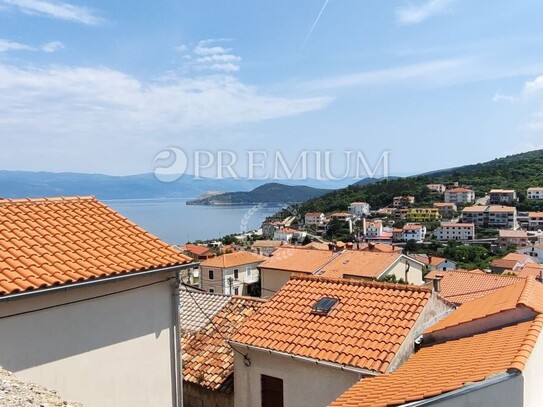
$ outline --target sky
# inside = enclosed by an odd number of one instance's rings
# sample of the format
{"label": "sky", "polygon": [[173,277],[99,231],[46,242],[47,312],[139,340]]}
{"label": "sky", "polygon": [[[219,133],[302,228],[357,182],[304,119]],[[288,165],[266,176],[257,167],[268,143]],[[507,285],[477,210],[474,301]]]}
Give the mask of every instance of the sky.
{"label": "sky", "polygon": [[121,175],[151,172],[174,165],[172,151],[181,151],[189,172],[209,164],[209,172],[221,161],[235,160],[235,175],[248,176],[250,152],[263,154],[261,175],[273,174],[280,155],[291,168],[307,153],[329,159],[334,170],[350,167],[352,157],[362,154],[369,167],[376,169],[386,153],[390,174],[406,175],[478,162],[543,147],[543,2],[539,0],[400,0],[378,1],[350,0],[244,0],[156,0],[152,2],[100,1],[0,0],[0,169],[63,172],[86,172]]}

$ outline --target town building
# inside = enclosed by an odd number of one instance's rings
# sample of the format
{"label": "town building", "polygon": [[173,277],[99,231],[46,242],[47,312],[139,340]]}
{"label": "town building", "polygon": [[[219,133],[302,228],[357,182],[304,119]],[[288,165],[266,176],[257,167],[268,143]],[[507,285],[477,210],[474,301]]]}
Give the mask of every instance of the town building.
{"label": "town building", "polygon": [[67,198],[0,200],[0,253],[0,365],[22,378],[58,391],[66,398],[76,400],[87,406],[181,406],[179,363],[179,317],[177,304],[181,269],[193,266],[192,259],[144,230],[93,197],[71,197]]}
{"label": "town building", "polygon": [[528,199],[537,200],[543,200],[543,187],[531,187],[527,189],[527,197]]}
{"label": "town building", "polygon": [[299,276],[293,278],[273,297],[260,307],[259,311],[249,318],[231,338],[230,343],[237,351],[234,355],[235,393],[235,407],[241,407],[285,405],[291,407],[326,406],[360,379],[393,372],[413,354],[416,339],[431,321],[438,321],[452,311],[452,307],[427,288],[405,285],[341,279],[330,279],[320,276]]}
{"label": "town building", "polygon": [[324,220],[325,220],[325,216],[323,213],[317,212],[307,212],[304,217],[306,227],[307,226],[315,226],[323,224]]}
{"label": "town building", "polygon": [[250,295],[253,291],[255,282],[257,283],[259,276],[258,266],[268,258],[254,253],[244,251],[225,253],[225,254],[207,260],[201,263],[200,284],[200,288],[207,292],[231,295]]}
{"label": "town building", "polygon": [[307,232],[287,227],[282,227],[274,232],[273,236],[273,240],[279,241],[284,243],[299,242],[303,241],[307,233]]}
{"label": "town building", "polygon": [[181,291],[181,308],[182,312],[180,322],[182,337],[183,397],[185,407],[198,407],[205,406],[234,407],[234,352],[225,338],[232,336],[242,324],[260,308],[264,301],[259,298],[231,296],[216,294]]}
{"label": "town building", "polygon": [[438,210],[442,217],[444,217],[448,218],[454,215],[455,212],[457,212],[457,207],[455,203],[451,202],[437,202],[433,204],[434,208],[438,209]]}
{"label": "town building", "polygon": [[517,252],[518,253],[530,256],[531,257],[536,261],[539,263],[543,263],[543,244],[541,243],[534,243],[534,244],[525,248],[518,249]]}
{"label": "town building", "polygon": [[352,202],[348,207],[348,211],[352,216],[357,217],[364,217],[369,215],[370,213],[370,206],[368,203],[364,202]]}
{"label": "town building", "polygon": [[278,240],[257,240],[252,243],[251,249],[255,252],[260,255],[266,256],[270,256],[276,249],[284,244],[284,243]]}
{"label": "town building", "polygon": [[457,263],[449,259],[436,256],[431,256],[424,254],[411,254],[407,257],[411,257],[416,260],[424,264],[426,271],[434,271],[432,270],[446,271],[455,270],[457,267]]}
{"label": "town building", "polygon": [[396,208],[409,207],[409,206],[414,204],[415,202],[415,197],[413,196],[397,196],[393,198],[393,207]]}
{"label": "town building", "polygon": [[394,240],[401,242],[407,242],[413,240],[416,242],[423,242],[426,235],[426,228],[424,225],[416,224],[407,224],[403,226],[400,233],[395,234]]}
{"label": "town building", "polygon": [[198,261],[207,259],[216,256],[212,248],[205,246],[188,243],[180,247],[180,249],[183,253],[187,255],[193,259]]}
{"label": "town building", "polygon": [[528,226],[529,230],[543,230],[543,212],[530,212],[529,215]]}
{"label": "town building", "polygon": [[409,208],[405,217],[406,220],[410,222],[429,222],[436,221],[442,218],[437,208]]}
{"label": "town building", "polygon": [[444,194],[444,201],[447,203],[458,203],[462,204],[471,203],[475,201],[475,192],[469,188],[457,187],[459,188],[454,188],[446,190]]}
{"label": "town building", "polygon": [[532,279],[527,279],[465,304],[445,318],[425,330],[421,339],[421,347],[404,365],[390,374],[363,378],[329,406],[336,407],[356,406],[361,407],[406,406],[454,406],[535,407],[540,405],[543,393],[540,382],[543,359],[543,306],[541,302],[543,285]]}
{"label": "town building", "polygon": [[492,205],[498,205],[511,204],[517,201],[517,194],[515,190],[507,189],[492,189],[489,194],[489,203]]}
{"label": "town building", "polygon": [[428,184],[427,187],[430,191],[435,193],[442,194],[445,192],[446,188],[447,187],[443,184]]}
{"label": "town building", "polygon": [[364,233],[365,237],[377,237],[382,235],[383,233],[383,224],[382,220],[378,219],[374,219],[376,220],[367,221],[366,224],[365,232]]}
{"label": "town building", "polygon": [[493,273],[500,274],[504,272],[518,271],[527,264],[536,262],[530,256],[518,253],[510,253],[500,259],[496,259],[491,262],[491,269]]}
{"label": "town building", "polygon": [[434,230],[433,235],[436,239],[443,241],[454,240],[459,240],[464,241],[473,240],[475,237],[475,225],[472,223],[443,223],[442,225]]}
{"label": "town building", "polygon": [[492,205],[486,205],[484,206],[471,206],[463,209],[461,219],[463,223],[473,223],[476,227],[499,228],[504,228],[516,230],[518,226],[517,223],[517,211],[515,207]]}
{"label": "town building", "polygon": [[506,249],[510,247],[525,248],[531,246],[529,241],[527,232],[523,230],[513,230],[501,229],[500,231],[499,229],[498,245],[500,249]]}

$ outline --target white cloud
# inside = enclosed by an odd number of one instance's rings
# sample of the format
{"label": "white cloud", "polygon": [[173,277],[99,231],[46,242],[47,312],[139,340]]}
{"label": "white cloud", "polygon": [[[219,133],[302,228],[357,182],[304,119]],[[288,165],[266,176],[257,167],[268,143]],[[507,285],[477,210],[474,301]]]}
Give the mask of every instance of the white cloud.
{"label": "white cloud", "polygon": [[13,7],[24,13],[28,14],[37,15],[89,25],[99,25],[103,20],[97,16],[92,10],[86,7],[78,6],[72,4],[55,1],[39,0],[0,0],[0,2]]}
{"label": "white cloud", "polygon": [[421,23],[431,17],[442,14],[448,11],[455,0],[425,0],[422,4],[416,5],[411,5],[404,7],[398,7],[396,10],[396,18],[399,23],[406,25]]}
{"label": "white cloud", "polygon": [[0,52],[17,51],[34,51],[35,49],[34,47],[24,44],[4,39],[0,39]]}
{"label": "white cloud", "polygon": [[235,55],[229,54],[214,54],[216,55],[212,55],[198,58],[196,62],[203,63],[228,62],[237,62],[241,61],[241,57]]}
{"label": "white cloud", "polygon": [[310,98],[266,95],[230,76],[214,75],[194,78],[190,77],[172,77],[169,81],[151,82],[142,82],[127,74],[106,68],[76,67],[23,68],[0,64],[0,134],[24,134],[38,136],[71,137],[75,135],[79,137],[102,138],[104,142],[116,137],[129,137],[140,135],[179,135],[185,131],[204,128],[216,129],[228,126],[296,115],[324,108],[332,100],[322,97]]}
{"label": "white cloud", "polygon": [[42,51],[49,53],[52,53],[58,50],[65,48],[64,44],[62,42],[58,41],[51,41],[41,46]]}
{"label": "white cloud", "polygon": [[231,48],[226,48],[216,45],[218,42],[232,41],[229,39],[210,39],[199,41],[192,51],[195,59],[189,65],[199,71],[212,71],[230,73],[240,71],[240,63],[242,59],[240,56],[233,54]]}
{"label": "white cloud", "polygon": [[496,92],[492,99],[493,102],[499,102],[503,101],[512,102],[517,100],[517,97],[510,95],[504,94],[498,91],[499,92]]}
{"label": "white cloud", "polygon": [[529,81],[524,84],[523,91],[522,90],[523,95],[528,97],[530,96],[537,95],[541,93],[543,93],[543,75],[536,77],[533,81]]}

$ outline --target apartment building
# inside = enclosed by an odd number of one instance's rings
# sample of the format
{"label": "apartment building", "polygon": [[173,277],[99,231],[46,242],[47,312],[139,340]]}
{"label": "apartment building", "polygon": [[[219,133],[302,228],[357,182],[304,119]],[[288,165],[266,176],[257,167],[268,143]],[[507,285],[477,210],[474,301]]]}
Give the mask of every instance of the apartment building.
{"label": "apartment building", "polygon": [[409,208],[406,214],[406,219],[411,222],[427,222],[439,220],[442,217],[437,208]]}
{"label": "apartment building", "polygon": [[543,230],[543,212],[530,212],[528,218],[528,228],[531,230]]}
{"label": "apartment building", "polygon": [[428,184],[427,187],[431,192],[442,194],[445,192],[446,188],[446,186],[442,184]]}
{"label": "apartment building", "polygon": [[370,206],[368,203],[364,202],[352,202],[348,207],[348,212],[353,216],[357,217],[368,216],[370,213]]}
{"label": "apartment building", "polygon": [[393,198],[393,207],[396,208],[407,207],[415,203],[415,197],[413,196],[397,196]]}
{"label": "apartment building", "polygon": [[517,200],[517,195],[515,190],[507,189],[492,189],[489,194],[489,203],[499,205],[507,204],[511,204]]}
{"label": "apartment building", "polygon": [[515,207],[502,206],[496,205],[487,205],[483,206],[473,206],[464,208],[462,212],[462,223],[472,223],[479,227],[500,228],[504,228],[516,230],[518,228],[517,221],[517,211]]}
{"label": "apartment building", "polygon": [[475,201],[475,192],[471,189],[459,187],[460,188],[456,188],[450,189],[445,191],[444,196],[444,201],[448,203],[470,203]]}
{"label": "apartment building", "polygon": [[324,214],[319,212],[310,212],[306,213],[304,218],[305,220],[305,225],[308,226],[312,226],[312,225],[316,226],[321,224],[324,222],[325,218]]}
{"label": "apartment building", "polygon": [[537,200],[543,200],[543,187],[531,187],[527,189],[527,197],[528,199]]}
{"label": "apartment building", "polygon": [[475,237],[475,225],[472,223],[445,223],[435,230],[433,234],[436,239],[445,241],[450,240],[473,240]]}
{"label": "apartment building", "polygon": [[451,202],[437,202],[433,204],[434,208],[438,209],[438,210],[442,217],[447,217],[452,215],[457,211],[457,207],[455,203]]}

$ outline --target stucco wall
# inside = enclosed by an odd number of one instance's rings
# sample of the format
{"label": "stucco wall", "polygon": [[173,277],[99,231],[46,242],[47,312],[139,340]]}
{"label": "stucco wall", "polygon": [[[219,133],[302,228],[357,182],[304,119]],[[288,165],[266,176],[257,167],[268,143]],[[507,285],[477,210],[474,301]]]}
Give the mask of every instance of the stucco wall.
{"label": "stucco wall", "polygon": [[241,352],[248,353],[251,363],[251,367],[246,367],[242,356],[236,353],[234,358],[235,390],[235,407],[253,407],[261,405],[261,374],[283,379],[284,405],[288,407],[312,407],[327,406],[341,394],[359,380],[358,374],[324,366],[319,366],[310,362],[296,360],[290,358],[257,351],[249,351],[243,347]]}
{"label": "stucco wall", "polygon": [[408,283],[416,285],[422,285],[424,282],[422,276],[422,265],[413,261],[407,260],[402,257],[392,268],[386,275],[394,274],[398,279],[400,278],[405,279],[406,261],[409,261],[410,266],[408,274]]}
{"label": "stucco wall", "polygon": [[184,407],[234,407],[234,396],[231,392],[229,394],[217,391],[212,391],[204,388],[196,384],[188,382],[183,382],[183,395]]}
{"label": "stucco wall", "polygon": [[268,298],[272,296],[289,281],[291,273],[286,271],[276,270],[272,269],[262,268],[260,270],[261,276],[262,298]]}
{"label": "stucco wall", "polygon": [[144,284],[157,283],[150,286],[108,296],[17,316],[0,319],[0,365],[24,378],[58,391],[64,398],[80,401],[87,407],[110,406],[172,406],[174,397],[172,372],[175,372],[173,329],[174,300],[172,288],[173,281],[159,282],[174,275],[170,272],[162,272],[149,276],[139,276],[117,282],[88,286],[0,303],[0,317],[74,301],[136,287]]}
{"label": "stucco wall", "polygon": [[[222,269],[217,267],[208,267],[202,266],[200,276],[200,287],[208,293],[210,288],[214,288],[214,293],[224,294],[223,280],[223,276]],[[209,270],[213,270],[213,280],[209,280]]]}
{"label": "stucco wall", "polygon": [[539,407],[543,405],[543,390],[542,386],[543,378],[543,334],[540,333],[536,344],[527,363],[523,372],[524,384],[524,407]]}

